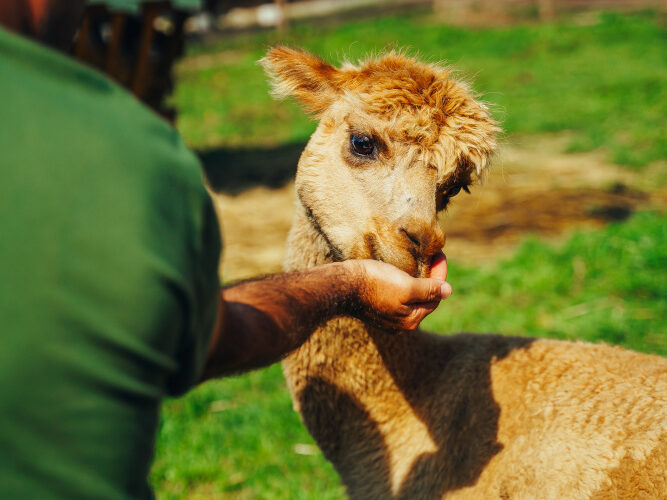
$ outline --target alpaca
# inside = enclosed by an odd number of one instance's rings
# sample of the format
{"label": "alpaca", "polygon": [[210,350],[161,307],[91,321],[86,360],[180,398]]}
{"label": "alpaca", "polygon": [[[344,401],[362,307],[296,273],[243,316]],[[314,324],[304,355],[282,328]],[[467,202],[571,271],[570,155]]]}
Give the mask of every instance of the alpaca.
{"label": "alpaca", "polygon": [[[667,498],[667,360],[610,346],[481,334],[436,335],[421,331],[399,335],[347,317],[331,320],[313,332],[307,343],[284,359],[283,370],[296,408],[327,459],[333,463],[352,499],[578,499]],[[436,215],[452,197],[481,177],[495,148],[499,128],[468,87],[450,78],[448,70],[395,53],[336,68],[305,52],[277,46],[261,62],[272,79],[277,96],[294,96],[320,121],[300,159],[296,178],[297,210],[289,236],[285,269],[292,270],[352,258],[370,258],[389,262],[415,276],[428,276],[432,260],[445,243]]]}

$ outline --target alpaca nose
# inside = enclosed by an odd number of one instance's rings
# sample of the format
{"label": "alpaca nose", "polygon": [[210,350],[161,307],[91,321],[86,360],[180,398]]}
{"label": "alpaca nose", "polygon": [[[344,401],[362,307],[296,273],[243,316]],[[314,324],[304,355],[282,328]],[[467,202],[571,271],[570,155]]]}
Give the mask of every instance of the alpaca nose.
{"label": "alpaca nose", "polygon": [[445,236],[444,232],[436,220],[429,222],[412,218],[402,220],[399,226],[402,234],[419,253],[424,257],[431,257],[441,250],[445,242]]}

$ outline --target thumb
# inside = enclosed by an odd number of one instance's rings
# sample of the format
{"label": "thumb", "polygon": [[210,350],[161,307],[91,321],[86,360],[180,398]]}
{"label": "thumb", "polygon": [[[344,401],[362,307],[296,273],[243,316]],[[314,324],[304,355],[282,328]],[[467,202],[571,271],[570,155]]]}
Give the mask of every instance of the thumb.
{"label": "thumb", "polygon": [[452,288],[450,284],[442,280],[429,278],[416,278],[410,290],[410,295],[405,303],[436,302],[448,298],[452,293]]}

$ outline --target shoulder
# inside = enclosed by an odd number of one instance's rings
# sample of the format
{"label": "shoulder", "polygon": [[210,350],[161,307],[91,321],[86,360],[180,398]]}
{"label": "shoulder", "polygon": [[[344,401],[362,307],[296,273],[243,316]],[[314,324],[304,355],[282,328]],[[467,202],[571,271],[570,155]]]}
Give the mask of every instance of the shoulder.
{"label": "shoulder", "polygon": [[152,175],[167,178],[184,188],[203,193],[199,163],[196,157],[185,145],[175,129],[143,105],[124,89],[93,69],[84,66],[64,55],[24,38],[0,30],[0,52],[4,53],[0,61],[0,92],[9,97],[2,115],[11,125],[10,133],[5,136],[16,159],[22,163],[31,160],[57,160],[61,156],[66,156],[69,169],[83,168],[87,171],[95,170],[101,173],[110,168],[122,178]]}
{"label": "shoulder", "polygon": [[212,209],[202,181],[201,167],[197,158],[186,146],[176,130],[134,98],[131,94],[99,73],[63,55],[29,40],[0,30],[0,93],[8,97],[3,105],[3,122],[10,124],[6,133],[0,134],[0,147],[4,152],[3,173],[9,187],[28,186],[31,195],[56,201],[65,192],[75,191],[79,205],[93,208],[118,220],[124,214],[128,220],[135,215],[161,220],[174,229],[190,227]]}

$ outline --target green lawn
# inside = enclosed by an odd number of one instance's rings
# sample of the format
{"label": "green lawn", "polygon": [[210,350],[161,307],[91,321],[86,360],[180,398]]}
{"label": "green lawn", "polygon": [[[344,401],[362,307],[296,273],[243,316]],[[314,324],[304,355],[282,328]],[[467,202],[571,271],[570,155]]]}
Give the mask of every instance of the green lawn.
{"label": "green lawn", "polygon": [[577,234],[559,249],[535,240],[527,240],[510,260],[498,263],[493,271],[462,268],[453,263],[448,278],[455,288],[455,294],[424,322],[425,327],[438,332],[462,331],[495,332],[574,340],[603,341],[641,351],[667,355],[667,223],[665,214],[639,213],[626,223],[610,225],[602,231]]}
{"label": "green lawn", "polygon": [[612,161],[633,166],[641,166],[651,161],[667,157],[667,141],[665,134],[667,63],[667,40],[656,16],[649,13],[625,16],[608,13],[600,15],[595,24],[584,26],[560,24],[471,30],[435,24],[427,15],[392,17],[348,23],[337,27],[298,25],[287,35],[280,36],[272,32],[240,37],[210,46],[192,48],[190,58],[181,65],[174,101],[180,110],[179,128],[193,147],[248,146],[305,140],[315,127],[293,103],[275,103],[269,96],[265,77],[256,62],[270,46],[280,43],[306,48],[335,63],[391,48],[406,48],[425,60],[449,62],[484,95],[508,133],[538,133],[569,130],[574,134],[568,149],[581,151],[605,146]]}
{"label": "green lawn", "polygon": [[[456,293],[422,324],[427,329],[440,332],[467,330],[608,342],[643,351],[667,355],[667,216],[653,213],[639,213],[625,223],[612,225],[598,232],[577,234],[559,249],[531,239],[525,242],[514,257],[489,270],[466,269],[451,263],[449,278]],[[302,455],[295,453],[295,445],[313,443],[294,413],[278,365],[245,376],[207,383],[183,398],[167,403],[164,408],[153,480],[161,500],[183,498],[186,493],[212,495],[206,498],[308,499],[317,500],[344,497],[336,475],[320,454]]]}

